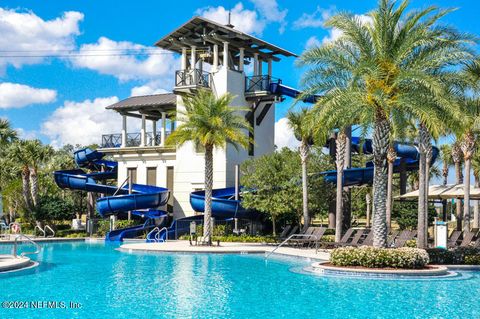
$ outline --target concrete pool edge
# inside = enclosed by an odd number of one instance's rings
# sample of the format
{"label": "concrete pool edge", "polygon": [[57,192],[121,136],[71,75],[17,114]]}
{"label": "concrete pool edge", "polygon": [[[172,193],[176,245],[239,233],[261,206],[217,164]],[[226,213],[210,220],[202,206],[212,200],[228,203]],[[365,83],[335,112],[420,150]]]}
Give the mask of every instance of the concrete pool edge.
{"label": "concrete pool edge", "polygon": [[409,276],[407,277],[430,276],[434,277],[437,276],[444,276],[448,274],[448,267],[441,265],[431,265],[430,264],[431,268],[425,269],[375,269],[357,268],[339,267],[328,265],[326,265],[327,261],[320,262],[316,262],[311,265],[313,272],[321,274],[330,275],[362,276]]}
{"label": "concrete pool edge", "polygon": [[[165,243],[131,243],[121,245],[118,249],[119,251],[132,253],[133,252],[171,253],[194,254],[264,254],[272,252],[275,248],[275,246],[255,243],[242,243],[238,242],[228,243],[221,243],[221,246],[190,246],[189,241],[169,241]],[[317,260],[321,261],[328,260],[330,254],[319,250],[317,254],[314,249],[302,249],[286,247],[281,247],[274,252],[275,255],[280,255],[301,258],[309,260]]]}

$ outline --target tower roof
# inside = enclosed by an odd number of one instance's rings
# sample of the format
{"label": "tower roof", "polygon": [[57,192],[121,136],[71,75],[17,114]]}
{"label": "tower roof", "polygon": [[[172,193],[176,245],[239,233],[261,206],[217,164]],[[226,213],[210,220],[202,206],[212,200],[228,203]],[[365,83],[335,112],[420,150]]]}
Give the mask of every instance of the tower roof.
{"label": "tower roof", "polygon": [[197,16],[195,16],[175,30],[156,42],[155,45],[161,48],[180,53],[182,52],[182,47],[188,46],[205,47],[226,42],[232,47],[245,49],[245,57],[253,57],[255,53],[258,53],[261,59],[266,60],[271,59],[275,61],[280,61],[279,56],[290,57],[296,57],[297,55],[291,52],[269,43],[231,27]]}

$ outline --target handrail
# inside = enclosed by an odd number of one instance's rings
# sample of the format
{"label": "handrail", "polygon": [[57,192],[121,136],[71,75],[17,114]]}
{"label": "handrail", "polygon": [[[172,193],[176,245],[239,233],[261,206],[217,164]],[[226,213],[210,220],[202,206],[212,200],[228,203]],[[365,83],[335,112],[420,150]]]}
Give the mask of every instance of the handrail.
{"label": "handrail", "polygon": [[40,252],[41,248],[41,246],[26,235],[22,234],[20,234],[15,238],[13,251],[13,255],[16,259],[18,249],[17,247],[19,238],[24,238],[29,242],[33,244],[36,248],[37,249],[33,252],[23,252],[19,255],[22,257],[23,257],[26,255],[33,254],[37,254]]}
{"label": "handrail", "polygon": [[36,233],[37,228],[39,230],[43,233],[43,237],[46,237],[46,233],[44,228],[43,230],[39,225],[36,225],[34,228],[34,236]]}
{"label": "handrail", "polygon": [[46,236],[49,237],[55,237],[55,231],[48,225],[47,225],[44,227],[45,235],[46,233],[47,228],[52,234],[51,236]]}
{"label": "handrail", "polygon": [[292,234],[290,236],[277,246],[265,256],[265,259],[268,259],[277,249],[281,247],[291,239],[293,238],[291,237],[313,237],[315,240],[315,253],[318,253],[318,236],[311,234]]}
{"label": "handrail", "polygon": [[128,176],[116,190],[112,196],[116,196],[120,189],[125,185],[128,180],[129,180],[130,176]]}
{"label": "handrail", "polygon": [[164,227],[162,228],[156,233],[155,238],[157,242],[160,242],[161,239],[158,237],[160,237],[160,233],[164,230],[165,230],[166,236],[165,235],[165,240],[162,241],[167,242],[168,238],[168,228],[166,227]]}
{"label": "handrail", "polygon": [[148,231],[146,238],[148,239],[150,235],[151,234],[155,232],[155,231],[159,231],[160,230],[158,226],[154,228],[149,232]]}

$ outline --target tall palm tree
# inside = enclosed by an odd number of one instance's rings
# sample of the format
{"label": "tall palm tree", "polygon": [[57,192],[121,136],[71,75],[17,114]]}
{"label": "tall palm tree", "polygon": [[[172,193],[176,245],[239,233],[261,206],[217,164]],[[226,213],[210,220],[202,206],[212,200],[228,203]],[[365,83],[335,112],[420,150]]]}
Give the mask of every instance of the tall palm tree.
{"label": "tall palm tree", "polygon": [[445,28],[437,25],[438,20],[451,11],[431,7],[406,14],[408,1],[379,0],[378,8],[368,14],[371,22],[366,22],[354,14],[342,13],[335,15],[326,22],[326,26],[336,28],[342,32],[342,36],[331,43],[305,51],[299,59],[299,65],[308,68],[302,79],[306,94],[320,94],[324,97],[316,104],[313,110],[320,122],[329,123],[332,128],[340,122],[345,125],[350,125],[355,123],[373,126],[374,196],[373,200],[374,214],[373,226],[375,247],[386,247],[387,232],[386,215],[387,187],[387,156],[391,127],[404,122],[407,117],[419,119],[434,136],[438,126],[458,108],[456,99],[451,96],[456,92],[449,89],[449,85],[457,80],[454,66],[473,57],[468,47],[471,43],[471,37],[461,34],[450,28]]}
{"label": "tall palm tree", "polygon": [[417,240],[417,248],[426,248],[428,243],[428,200],[429,174],[430,172],[429,165],[431,158],[431,137],[424,124],[420,124],[419,131],[419,139],[418,148],[420,156],[418,173],[419,177],[419,194],[418,201]]}
{"label": "tall palm tree", "polygon": [[288,123],[296,138],[300,141],[299,152],[301,158],[302,170],[302,183],[303,205],[303,211],[304,227],[308,227],[310,224],[310,216],[308,206],[308,180],[307,167],[311,144],[313,144],[313,135],[314,133],[308,120],[309,114],[309,110],[306,108],[302,108],[297,112],[289,111],[286,116]]}
{"label": "tall palm tree", "polygon": [[22,184],[22,193],[27,211],[30,213],[32,212],[34,207],[31,196],[30,187],[30,178],[29,159],[28,155],[25,151],[26,141],[24,140],[20,140],[13,142],[8,151],[8,156],[12,162],[16,163],[21,172]]}
{"label": "tall palm tree", "polygon": [[181,146],[188,142],[191,142],[196,145],[201,145],[205,151],[205,200],[204,223],[204,236],[206,241],[211,244],[212,231],[211,226],[212,188],[213,186],[213,152],[214,148],[225,148],[227,144],[233,145],[237,150],[239,146],[247,148],[250,142],[246,133],[252,129],[244,117],[240,115],[239,111],[242,112],[248,111],[248,109],[230,106],[233,99],[232,95],[226,94],[217,98],[210,90],[199,90],[196,95],[184,97],[183,103],[186,110],[177,112],[176,119],[181,123],[175,131],[171,133],[166,141],[167,144]]}
{"label": "tall palm tree", "polygon": [[38,140],[26,140],[24,144],[24,152],[27,157],[29,170],[30,188],[31,196],[33,207],[36,207],[38,203],[38,171],[40,166],[46,163],[47,160],[52,156],[54,152],[52,147],[48,145],[44,145]]}

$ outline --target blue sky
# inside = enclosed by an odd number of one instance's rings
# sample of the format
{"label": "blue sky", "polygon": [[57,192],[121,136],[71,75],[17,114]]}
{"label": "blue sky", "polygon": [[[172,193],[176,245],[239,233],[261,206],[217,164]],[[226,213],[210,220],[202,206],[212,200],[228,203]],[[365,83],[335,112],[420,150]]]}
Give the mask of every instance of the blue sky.
{"label": "blue sky", "polygon": [[[7,1],[0,2],[0,56],[17,55],[10,58],[0,57],[0,116],[8,118],[24,137],[35,137],[57,146],[67,143],[86,144],[99,141],[101,133],[117,132],[120,127],[120,120],[113,114],[102,109],[107,105],[135,94],[144,94],[171,91],[174,70],[179,58],[170,54],[147,55],[154,42],[186,21],[194,15],[202,15],[225,23],[226,10],[232,10],[232,22],[238,28],[299,54],[309,45],[321,43],[336,35],[334,31],[323,28],[323,20],[341,9],[363,15],[376,6],[376,0],[349,1],[302,1],[284,0],[202,1],[197,0],[169,1],[139,0],[135,1],[89,0],[75,1],[51,0]],[[457,10],[444,19],[445,23],[453,24],[463,31],[480,34],[480,24],[476,22],[480,5],[475,1],[429,1],[442,7],[457,6]],[[290,86],[297,86],[302,72],[294,66],[294,59],[285,59],[274,65],[274,75]],[[283,144],[291,144],[293,139],[285,129],[285,123],[282,119],[291,102],[287,100],[276,109],[278,139]],[[56,55],[137,52],[144,52],[143,56],[33,58],[17,56],[51,54]],[[410,8],[423,7],[426,1],[413,0]]]}

